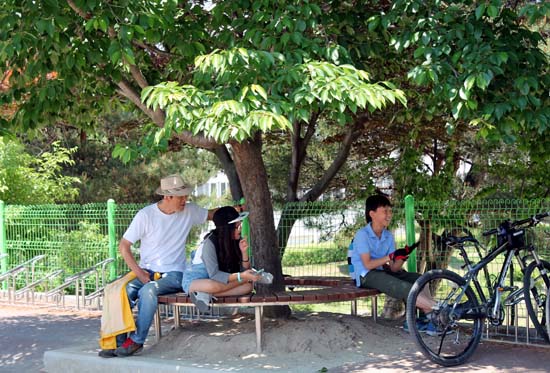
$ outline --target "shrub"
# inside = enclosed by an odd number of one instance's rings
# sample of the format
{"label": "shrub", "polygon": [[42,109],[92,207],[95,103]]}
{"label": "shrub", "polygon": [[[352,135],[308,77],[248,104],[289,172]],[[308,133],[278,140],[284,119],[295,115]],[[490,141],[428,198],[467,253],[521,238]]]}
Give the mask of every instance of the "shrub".
{"label": "shrub", "polygon": [[338,246],[340,247],[319,247],[303,249],[291,249],[286,251],[282,262],[283,266],[297,266],[313,264],[322,264],[334,262],[345,261],[347,257],[347,247]]}

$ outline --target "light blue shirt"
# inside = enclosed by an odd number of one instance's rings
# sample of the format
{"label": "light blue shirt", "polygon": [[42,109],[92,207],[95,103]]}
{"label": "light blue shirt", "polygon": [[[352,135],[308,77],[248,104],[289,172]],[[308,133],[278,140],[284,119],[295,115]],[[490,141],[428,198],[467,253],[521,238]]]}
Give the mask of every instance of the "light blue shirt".
{"label": "light blue shirt", "polygon": [[[371,259],[379,259],[395,251],[395,242],[392,233],[385,229],[383,230],[380,239],[373,231],[370,222],[368,225],[360,229],[356,234],[353,240],[353,249],[351,257],[351,261],[355,271],[355,279],[357,287],[361,285],[360,278],[361,276],[365,276],[369,271],[364,265],[361,259],[361,255],[369,252]],[[376,269],[382,269],[381,266]]]}

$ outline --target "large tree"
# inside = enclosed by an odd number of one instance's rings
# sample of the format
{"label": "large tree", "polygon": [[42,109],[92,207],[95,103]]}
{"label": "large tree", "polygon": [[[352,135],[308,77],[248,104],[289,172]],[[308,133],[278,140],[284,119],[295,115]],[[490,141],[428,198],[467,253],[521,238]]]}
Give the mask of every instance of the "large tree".
{"label": "large tree", "polygon": [[[9,89],[1,97],[2,102],[18,105],[14,117],[2,122],[2,128],[18,126],[21,131],[69,119],[76,125],[93,126],[95,113],[114,101],[132,105],[154,124],[139,144],[119,144],[114,153],[126,160],[139,149],[182,142],[215,152],[232,181],[232,191],[243,189],[250,211],[252,241],[257,265],[275,273],[274,287],[281,287],[281,270],[267,173],[263,159],[264,142],[286,141],[290,147],[286,201],[315,200],[329,187],[356,143],[363,149],[378,149],[380,134],[394,138],[384,149],[406,155],[405,149],[423,143],[414,136],[448,130],[451,145],[463,138],[461,128],[470,134],[472,126],[482,134],[511,141],[526,134],[544,135],[548,127],[548,60],[539,47],[541,33],[527,29],[522,11],[536,22],[548,7],[542,3],[514,9],[507,3],[495,0],[485,7],[472,2],[370,1],[226,1],[222,2],[134,1],[101,2],[80,0],[35,2],[7,0],[1,5],[0,58],[12,74]],[[310,144],[333,144],[333,156],[313,180],[300,177]],[[409,97],[410,112],[397,105],[384,109],[390,103],[404,100],[404,95],[390,81],[403,87]],[[278,231],[282,245],[289,232]],[[381,83],[370,83],[369,72]],[[300,189],[309,190],[299,198]]]}

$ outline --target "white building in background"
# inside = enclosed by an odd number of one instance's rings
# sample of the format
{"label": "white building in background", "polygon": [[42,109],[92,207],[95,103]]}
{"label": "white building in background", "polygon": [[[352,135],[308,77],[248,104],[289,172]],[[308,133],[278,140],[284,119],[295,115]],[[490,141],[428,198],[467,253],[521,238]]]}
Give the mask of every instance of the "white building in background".
{"label": "white building in background", "polygon": [[216,176],[211,178],[204,184],[195,187],[193,194],[196,196],[205,196],[218,198],[222,197],[225,193],[229,191],[229,182],[227,177],[223,171],[219,171]]}

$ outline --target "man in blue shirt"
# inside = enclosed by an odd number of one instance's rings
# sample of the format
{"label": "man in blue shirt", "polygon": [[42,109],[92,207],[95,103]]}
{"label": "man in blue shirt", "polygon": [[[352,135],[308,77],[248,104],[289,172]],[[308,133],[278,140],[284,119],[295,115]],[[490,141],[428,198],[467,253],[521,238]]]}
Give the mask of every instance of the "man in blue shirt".
{"label": "man in blue shirt", "polygon": [[[420,274],[407,272],[401,269],[408,256],[396,255],[395,241],[391,232],[387,230],[392,218],[392,206],[388,198],[382,195],[374,195],[367,198],[365,208],[366,220],[368,224],[357,232],[353,240],[353,249],[351,257],[351,263],[355,270],[355,279],[357,287],[373,288],[392,297],[405,301],[412,286]],[[416,306],[426,313],[430,313],[435,303],[429,294],[419,294]],[[426,321],[423,330],[428,326]]]}

